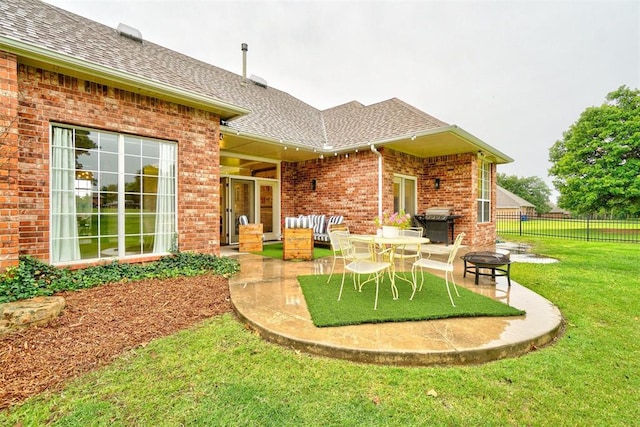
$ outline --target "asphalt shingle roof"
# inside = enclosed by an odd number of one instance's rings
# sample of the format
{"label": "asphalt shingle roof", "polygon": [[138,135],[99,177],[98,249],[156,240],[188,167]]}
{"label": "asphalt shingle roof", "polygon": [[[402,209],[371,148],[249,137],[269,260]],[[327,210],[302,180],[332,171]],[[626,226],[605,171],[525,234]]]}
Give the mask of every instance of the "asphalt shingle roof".
{"label": "asphalt shingle roof", "polygon": [[509,208],[530,207],[534,207],[536,206],[526,200],[515,194],[503,188],[504,187],[497,186],[496,199],[496,204],[498,208]]}
{"label": "asphalt shingle roof", "polygon": [[239,75],[163,47],[146,40],[140,42],[121,36],[117,30],[37,0],[3,0],[0,4],[0,35],[91,63],[197,94],[243,107],[251,111],[248,115],[232,120],[230,126],[246,132],[272,138],[298,142],[316,148],[328,143],[338,148],[415,133],[441,127],[447,124],[395,98],[368,106],[353,102],[321,111],[278,89],[259,86]]}

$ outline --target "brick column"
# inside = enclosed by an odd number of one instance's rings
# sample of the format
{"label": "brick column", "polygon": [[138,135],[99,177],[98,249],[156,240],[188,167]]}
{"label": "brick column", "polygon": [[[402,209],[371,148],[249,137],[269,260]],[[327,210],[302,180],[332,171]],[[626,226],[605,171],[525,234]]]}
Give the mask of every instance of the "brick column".
{"label": "brick column", "polygon": [[15,55],[0,51],[0,186],[0,273],[8,267],[18,264],[19,248],[18,170],[18,121],[17,117],[18,97],[17,60]]}

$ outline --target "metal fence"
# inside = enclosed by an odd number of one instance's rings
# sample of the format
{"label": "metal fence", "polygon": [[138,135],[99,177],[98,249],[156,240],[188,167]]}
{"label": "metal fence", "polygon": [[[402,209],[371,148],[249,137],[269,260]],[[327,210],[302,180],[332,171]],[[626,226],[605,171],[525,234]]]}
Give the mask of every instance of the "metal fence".
{"label": "metal fence", "polygon": [[502,235],[511,234],[523,236],[540,236],[591,241],[623,242],[630,243],[640,243],[640,218],[612,218],[600,217],[593,215],[580,217],[576,216],[566,217],[553,217],[497,214],[497,232]]}

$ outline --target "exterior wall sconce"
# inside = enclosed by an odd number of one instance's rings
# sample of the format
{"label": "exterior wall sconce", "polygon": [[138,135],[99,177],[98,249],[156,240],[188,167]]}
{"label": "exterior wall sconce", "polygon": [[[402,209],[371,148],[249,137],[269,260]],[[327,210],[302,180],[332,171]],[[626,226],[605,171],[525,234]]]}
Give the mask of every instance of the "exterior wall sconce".
{"label": "exterior wall sconce", "polygon": [[440,189],[440,178],[435,178],[434,181],[434,187],[436,190]]}

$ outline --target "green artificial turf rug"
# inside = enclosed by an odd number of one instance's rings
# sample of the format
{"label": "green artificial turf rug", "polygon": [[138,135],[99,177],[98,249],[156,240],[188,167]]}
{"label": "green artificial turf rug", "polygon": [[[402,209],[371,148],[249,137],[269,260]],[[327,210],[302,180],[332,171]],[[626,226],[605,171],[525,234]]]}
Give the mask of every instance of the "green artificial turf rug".
{"label": "green artificial turf rug", "polygon": [[[263,244],[263,251],[257,252],[252,252],[252,253],[263,256],[272,258],[283,259],[283,245],[284,244],[280,243],[268,244]],[[314,259],[325,257],[333,254],[331,249],[325,248],[314,247]]]}
{"label": "green artificial turf rug", "polygon": [[[526,312],[458,286],[460,297],[456,296],[452,284],[450,284],[456,307],[452,306],[448,296],[444,279],[425,272],[423,289],[416,292],[413,300],[409,300],[412,291],[409,283],[396,279],[396,285],[399,291],[399,298],[393,301],[389,279],[386,274],[384,280],[380,285],[377,311],[373,309],[375,297],[375,281],[365,284],[361,292],[355,291],[350,275],[346,276],[341,301],[337,301],[342,275],[334,274],[331,281],[327,284],[328,275],[308,275],[298,276],[298,281],[301,287],[314,325],[318,327],[338,326],[372,323],[412,321],[462,317],[519,316]],[[410,278],[410,273],[397,273],[405,277]]]}

